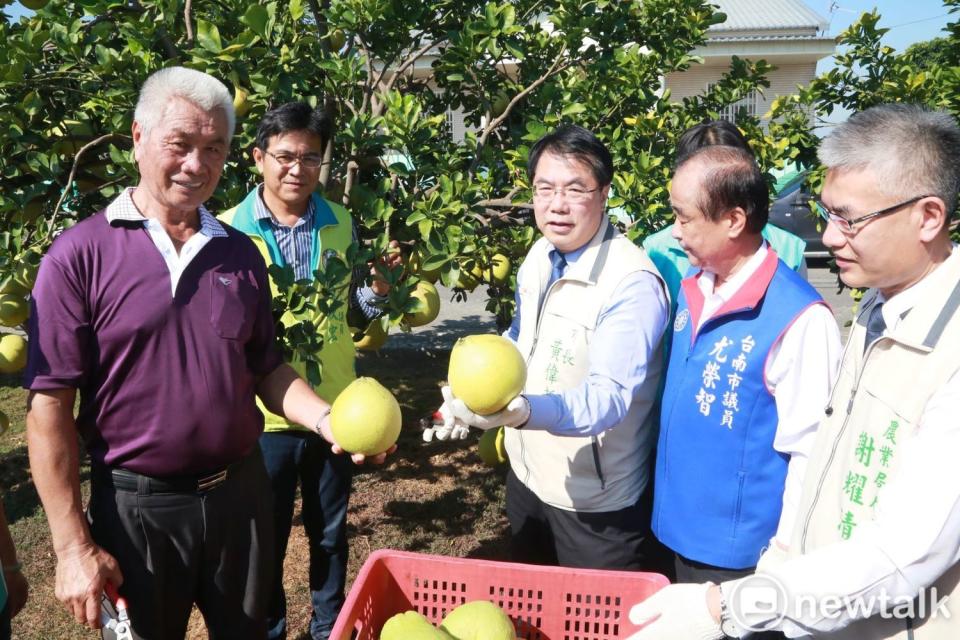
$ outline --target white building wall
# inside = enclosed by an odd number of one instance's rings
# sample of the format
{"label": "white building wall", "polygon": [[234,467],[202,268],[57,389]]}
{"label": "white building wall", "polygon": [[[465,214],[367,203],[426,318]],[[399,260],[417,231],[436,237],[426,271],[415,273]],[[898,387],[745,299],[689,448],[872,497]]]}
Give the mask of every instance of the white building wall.
{"label": "white building wall", "polygon": [[[797,85],[809,83],[815,76],[816,62],[798,64],[787,64],[781,65],[767,76],[771,84],[756,101],[757,116],[762,116],[767,112],[771,103],[777,96],[795,94]],[[671,90],[671,100],[676,101],[704,93],[709,85],[718,81],[728,67],[724,65],[714,66],[697,65],[683,72],[669,74],[666,79],[666,86]]]}

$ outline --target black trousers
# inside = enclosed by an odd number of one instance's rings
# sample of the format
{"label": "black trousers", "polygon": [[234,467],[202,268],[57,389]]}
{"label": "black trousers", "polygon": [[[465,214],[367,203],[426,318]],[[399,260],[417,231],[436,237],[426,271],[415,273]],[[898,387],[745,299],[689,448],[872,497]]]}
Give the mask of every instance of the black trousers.
{"label": "black trousers", "polygon": [[544,503],[516,477],[511,469],[507,476],[506,495],[506,510],[511,529],[511,559],[522,563],[601,569],[657,571],[659,567],[652,551],[656,542],[650,532],[652,501],[649,489],[633,506],[612,512],[581,513],[560,509]]}
{"label": "black trousers", "polygon": [[[675,554],[676,583],[695,583],[712,582],[718,585],[722,582],[738,579],[751,575],[755,572],[755,568],[750,568],[738,570],[722,568],[694,561]],[[751,640],[786,640],[783,633],[772,631],[757,632],[750,635]]]}
{"label": "black trousers", "polygon": [[144,482],[137,491],[115,489],[107,469],[94,469],[88,517],[94,541],[117,559],[124,579],[119,591],[127,600],[134,637],[144,640],[182,640],[194,602],[204,617],[211,640],[266,638],[266,608],[271,576],[273,540],[270,487],[259,448],[240,463],[233,466],[225,482],[207,491],[183,493],[156,493]]}

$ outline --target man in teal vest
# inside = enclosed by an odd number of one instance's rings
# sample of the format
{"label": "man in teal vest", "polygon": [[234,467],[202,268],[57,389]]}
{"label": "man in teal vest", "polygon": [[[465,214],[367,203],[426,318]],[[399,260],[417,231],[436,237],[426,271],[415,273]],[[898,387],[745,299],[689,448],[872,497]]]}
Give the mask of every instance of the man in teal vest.
{"label": "man in teal vest", "polygon": [[[325,147],[332,134],[332,124],[326,113],[303,102],[287,103],[266,113],[259,126],[253,156],[264,181],[237,206],[221,215],[221,219],[251,236],[269,264],[291,267],[297,280],[310,280],[331,255],[343,257],[355,238],[353,222],[346,209],[315,194]],[[343,601],[347,566],[346,514],[352,474],[350,458],[334,454],[318,434],[261,408],[265,416],[265,431],[259,440],[273,488],[275,537],[274,577],[268,615],[269,639],[286,638],[286,606],[283,588],[283,562],[290,531],[298,478],[303,500],[302,517],[310,547],[309,574],[313,612],[309,631],[313,640],[327,639]],[[384,300],[390,286],[379,279],[364,287],[364,271],[354,271],[351,286],[342,288],[347,303],[324,321],[327,338],[318,356],[322,366],[322,382],[314,391],[330,404],[355,377],[355,352],[349,325],[364,324],[381,314],[377,305]],[[398,257],[385,266],[395,266]],[[298,363],[290,363],[301,372]]]}

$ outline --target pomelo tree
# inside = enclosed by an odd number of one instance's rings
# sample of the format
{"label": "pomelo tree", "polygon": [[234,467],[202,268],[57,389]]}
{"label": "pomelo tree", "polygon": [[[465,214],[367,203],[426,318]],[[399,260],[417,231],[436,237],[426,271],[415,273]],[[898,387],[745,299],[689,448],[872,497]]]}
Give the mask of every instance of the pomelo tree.
{"label": "pomelo tree", "polygon": [[[576,122],[596,131],[612,149],[618,169],[610,204],[628,214],[618,221],[635,241],[668,223],[667,186],[678,133],[767,84],[765,62],[736,59],[726,75],[704,95],[673,102],[661,89],[663,76],[699,63],[690,50],[704,41],[708,27],[724,19],[704,0],[515,0],[508,3],[479,0],[438,0],[420,3],[397,0],[309,0],[242,2],[238,0],[51,0],[29,17],[0,21],[0,125],[7,132],[0,160],[0,278],[20,278],[58,231],[102,208],[121,188],[136,182],[129,131],[137,90],[151,71],[178,63],[214,74],[233,87],[239,118],[233,153],[210,207],[218,211],[237,203],[257,181],[250,152],[258,120],[271,105],[304,98],[331,111],[337,124],[337,137],[328,149],[319,187],[328,198],[346,204],[358,222],[364,243],[346,261],[367,261],[397,238],[418,267],[385,274],[393,283],[388,321],[396,325],[419,304],[411,295],[419,273],[436,271],[447,286],[480,284],[502,326],[512,316],[513,278],[485,277],[496,253],[511,258],[513,272],[535,235],[524,163],[530,143],[562,122]],[[877,93],[885,98],[920,94],[934,103],[927,81],[885,63],[892,54],[870,43],[877,26],[869,20],[847,34],[850,63],[840,67],[871,72],[857,87],[832,74],[773,108],[780,121],[765,131],[754,117],[738,119],[766,172],[790,160],[815,165],[810,113],[869,102],[871,82],[906,82],[904,93]],[[288,298],[280,304],[300,320],[282,328],[287,349],[309,353],[318,339],[314,326],[318,316],[332,310],[332,290],[346,263],[309,286],[294,283],[291,275],[274,274]],[[455,141],[447,119],[451,110],[462,114],[469,133]],[[956,71],[938,67],[923,78],[938,74],[956,101]],[[855,99],[837,92],[847,85]]]}

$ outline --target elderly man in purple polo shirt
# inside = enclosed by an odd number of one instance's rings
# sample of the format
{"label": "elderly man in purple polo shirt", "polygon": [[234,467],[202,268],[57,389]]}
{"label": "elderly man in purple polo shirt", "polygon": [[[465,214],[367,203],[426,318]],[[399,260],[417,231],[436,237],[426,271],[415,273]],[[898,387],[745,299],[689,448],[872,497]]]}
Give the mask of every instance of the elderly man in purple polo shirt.
{"label": "elderly man in purple polo shirt", "polygon": [[[131,132],[141,177],[136,187],[124,191],[104,210],[61,234],[44,258],[34,292],[26,386],[29,390],[28,441],[33,476],[49,521],[57,559],[56,594],[79,622],[98,628],[101,594],[108,581],[128,600],[136,638],[182,638],[194,602],[203,615],[212,638],[264,638],[266,633],[265,608],[270,580],[272,539],[270,490],[257,440],[264,424],[255,395],[272,411],[319,431],[330,443],[329,408],[284,362],[275,344],[267,270],[259,252],[247,236],[221,224],[202,206],[217,186],[235,125],[231,97],[222,83],[201,72],[175,67],[154,73],[142,87]],[[81,501],[77,431],[82,436],[92,461],[90,504],[85,515]],[[78,416],[72,414],[77,390],[81,394]]]}

